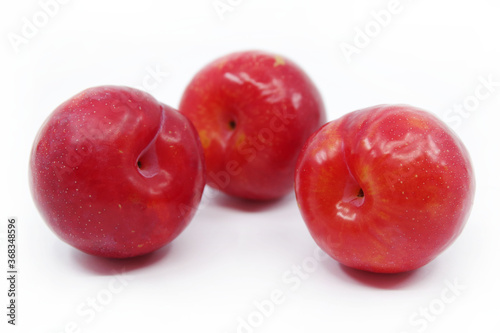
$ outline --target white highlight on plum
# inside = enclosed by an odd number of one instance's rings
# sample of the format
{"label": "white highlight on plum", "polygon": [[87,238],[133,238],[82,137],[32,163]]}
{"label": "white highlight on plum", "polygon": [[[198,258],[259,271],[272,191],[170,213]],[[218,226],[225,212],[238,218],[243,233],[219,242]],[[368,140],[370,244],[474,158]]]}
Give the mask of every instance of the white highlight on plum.
{"label": "white highlight on plum", "polygon": [[225,78],[240,85],[242,85],[244,82],[236,75],[232,73],[228,72],[227,71],[224,75]]}
{"label": "white highlight on plum", "polygon": [[350,209],[348,207],[344,207],[342,204],[344,203],[341,201],[339,201],[336,205],[337,210],[338,210],[336,215],[344,219],[345,220],[351,221],[355,220],[357,214],[355,212],[349,213]]}
{"label": "white highlight on plum", "polygon": [[293,107],[297,110],[299,109],[301,104],[302,96],[300,93],[293,93],[292,96],[292,103]]}

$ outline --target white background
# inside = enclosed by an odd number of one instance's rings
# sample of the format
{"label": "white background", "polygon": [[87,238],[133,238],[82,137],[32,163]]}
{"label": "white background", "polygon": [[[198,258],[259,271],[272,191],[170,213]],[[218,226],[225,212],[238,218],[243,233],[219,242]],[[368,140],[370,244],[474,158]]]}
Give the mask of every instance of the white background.
{"label": "white background", "polygon": [[[240,327],[239,332],[500,332],[500,247],[497,197],[500,190],[498,134],[500,106],[500,27],[498,0],[455,1],[401,0],[389,23],[378,31],[372,14],[389,8],[389,0],[353,1],[221,0],[234,5],[220,17],[210,0],[185,1],[73,0],[59,7],[54,16],[43,22],[42,6],[36,0],[1,1],[0,18],[1,234],[1,271],[6,272],[6,217],[19,217],[19,290],[18,327],[6,325],[7,284],[3,272],[0,285],[1,331],[16,332],[237,332],[242,320],[254,326]],[[459,239],[432,263],[411,273],[386,276],[345,269],[331,259],[320,261],[311,259],[316,247],[300,216],[293,194],[273,204],[243,202],[208,191],[193,222],[174,242],[151,255],[137,259],[117,261],[96,258],[83,254],[60,241],[45,225],[32,203],[27,180],[28,157],[35,134],[43,121],[57,105],[86,88],[107,83],[139,87],[152,69],[166,73],[149,92],[165,103],[177,108],[183,90],[193,75],[208,62],[228,52],[258,48],[293,58],[311,77],[322,93],[330,121],[350,111],[381,103],[408,103],[434,112],[453,127],[469,149],[474,164],[477,181],[476,199],[469,222]],[[358,29],[371,28],[371,36],[348,61],[339,46],[354,43]],[[8,39],[21,34],[26,21],[33,22],[34,15],[41,28],[16,48]],[[264,316],[256,304],[268,304],[272,292],[284,292],[283,300]],[[469,103],[465,115],[454,113],[454,107]],[[294,276],[294,265],[310,273]],[[481,79],[494,81],[489,92]],[[460,290],[450,290],[448,284],[459,283]],[[92,298],[96,300],[98,312],[91,307]],[[429,311],[428,320],[420,312]],[[478,100],[477,89],[484,94]]]}

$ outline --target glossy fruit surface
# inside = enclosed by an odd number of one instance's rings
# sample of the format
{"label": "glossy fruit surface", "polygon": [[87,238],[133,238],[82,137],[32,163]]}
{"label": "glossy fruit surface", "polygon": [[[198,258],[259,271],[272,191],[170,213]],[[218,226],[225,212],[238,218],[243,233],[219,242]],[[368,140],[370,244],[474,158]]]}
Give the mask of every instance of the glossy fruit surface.
{"label": "glossy fruit surface", "polygon": [[148,94],[131,88],[111,86],[103,86],[88,89],[70,99],[58,107],[47,119],[40,130],[33,145],[30,162],[30,182],[33,198],[42,216],[50,228],[65,242],[87,253],[100,256],[120,258],[137,256],[151,252],[172,241],[190,222],[201,198],[205,181],[203,154],[198,135],[189,120],[177,111],[157,101]]}
{"label": "glossy fruit surface", "polygon": [[293,177],[296,160],[302,146],[309,136],[325,122],[325,112],[319,92],[305,73],[291,61],[280,56],[256,51],[250,51],[231,54],[213,61],[196,74],[184,92],[179,110],[189,118],[198,130],[204,150],[207,166],[207,180],[208,184],[228,194],[244,198],[261,200],[274,199],[281,197],[293,190]]}
{"label": "glossy fruit surface", "polygon": [[428,112],[407,105],[380,105],[353,112],[325,125],[310,138],[304,147],[296,167],[295,190],[301,213],[313,237],[319,246],[332,257],[344,265],[368,271],[390,273],[409,271],[427,264],[452,243],[461,232],[468,218],[474,197],[475,183],[470,159],[466,149],[458,137],[440,120]]}

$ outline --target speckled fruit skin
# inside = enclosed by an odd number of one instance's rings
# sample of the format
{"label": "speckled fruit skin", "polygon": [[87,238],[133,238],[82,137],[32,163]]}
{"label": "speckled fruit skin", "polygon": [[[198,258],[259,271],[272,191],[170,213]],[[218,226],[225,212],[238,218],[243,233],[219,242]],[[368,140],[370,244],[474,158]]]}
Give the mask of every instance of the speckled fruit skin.
{"label": "speckled fruit skin", "polygon": [[450,245],[461,232],[466,222],[473,202],[475,183],[471,162],[465,147],[457,136],[442,122],[428,112],[407,105],[380,105],[353,112],[325,125],[309,138],[298,160],[295,178],[295,191],[301,213],[314,240],[325,252],[344,265],[363,270],[384,273],[393,273],[409,271],[427,264]]}
{"label": "speckled fruit skin", "polygon": [[324,108],[319,92],[306,74],[291,61],[280,56],[257,51],[246,51],[227,55],[214,61],[199,71],[186,88],[180,104],[179,110],[189,118],[198,130],[204,150],[207,166],[207,180],[209,185],[231,195],[247,199],[262,200],[277,199],[292,191],[295,165],[301,148],[309,136],[321,126],[326,120]]}
{"label": "speckled fruit skin", "polygon": [[205,182],[203,154],[200,141],[195,129],[187,118],[175,110],[157,101],[148,94],[131,88],[112,86],[89,88],[60,105],[46,120],[35,139],[30,158],[30,182],[33,198],[42,216],[50,228],[64,241],[82,251],[97,256],[119,258],[139,256],[153,251],[172,241],[190,223],[201,198]]}

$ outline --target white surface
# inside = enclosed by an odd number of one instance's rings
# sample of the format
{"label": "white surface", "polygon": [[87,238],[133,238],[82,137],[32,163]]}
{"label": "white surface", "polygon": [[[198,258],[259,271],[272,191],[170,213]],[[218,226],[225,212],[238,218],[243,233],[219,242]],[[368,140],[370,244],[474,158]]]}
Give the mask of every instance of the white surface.
{"label": "white surface", "polygon": [[[499,332],[500,258],[498,195],[500,189],[498,136],[500,97],[500,32],[499,3],[490,0],[466,1],[401,0],[398,14],[348,63],[340,50],[341,42],[353,43],[356,29],[372,24],[371,12],[388,8],[390,1],[221,0],[235,7],[220,18],[209,0],[185,1],[121,1],[73,0],[61,6],[56,14],[15,53],[7,34],[21,32],[24,17],[30,19],[42,9],[36,0],[3,2],[0,12],[1,122],[1,271],[6,272],[5,220],[11,215],[19,217],[19,263],[20,267],[18,327],[6,325],[7,280],[0,279],[1,332],[42,332],[72,332],[72,321],[81,332],[237,332],[240,318],[256,325],[238,332]],[[301,218],[292,195],[274,204],[246,204],[222,195],[207,196],[190,226],[170,245],[152,255],[128,261],[109,261],[85,255],[58,240],[42,221],[31,200],[27,182],[28,157],[35,134],[43,121],[57,105],[85,88],[105,83],[140,87],[151,68],[170,73],[150,92],[158,99],[176,108],[183,90],[195,72],[212,59],[230,52],[248,49],[261,49],[283,54],[300,64],[320,88],[331,120],[353,110],[381,103],[406,103],[424,108],[444,118],[446,111],[463,102],[472,102],[477,88],[484,94],[480,77],[490,78],[498,84],[466,117],[453,114],[453,125],[471,153],[477,177],[476,201],[467,226],[457,241],[432,263],[412,273],[390,276],[369,274],[346,269],[330,259],[317,262],[311,259],[316,247]],[[256,304],[275,298],[281,291],[284,295],[270,316],[258,316]],[[309,275],[293,275],[293,265],[304,265]],[[106,304],[95,311],[87,304],[95,299]],[[430,306],[430,319],[423,319],[419,313]],[[448,284],[458,282],[465,289],[449,290]],[[124,272],[120,280],[116,272]]]}

